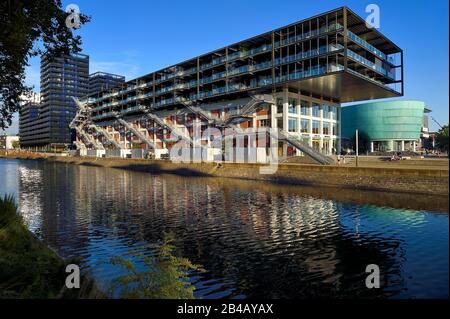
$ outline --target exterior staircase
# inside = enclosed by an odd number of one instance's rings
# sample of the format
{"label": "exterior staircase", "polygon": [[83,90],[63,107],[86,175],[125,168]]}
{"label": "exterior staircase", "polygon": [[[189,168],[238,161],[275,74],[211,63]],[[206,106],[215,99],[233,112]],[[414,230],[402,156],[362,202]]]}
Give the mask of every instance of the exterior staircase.
{"label": "exterior staircase", "polygon": [[331,165],[335,163],[335,160],[331,157],[323,154],[315,150],[307,144],[298,138],[292,136],[287,132],[283,130],[279,130],[278,135],[278,140],[287,142],[289,144],[302,152],[320,164],[325,165]]}
{"label": "exterior staircase", "polygon": [[105,137],[108,142],[109,143],[113,145],[117,149],[123,149],[123,146],[118,142],[104,129],[94,124],[90,124],[89,127],[90,128],[94,130],[98,133]]}
{"label": "exterior staircase", "polygon": [[117,121],[124,126],[134,134],[144,143],[145,143],[153,149],[155,149],[155,144],[143,134],[140,130],[135,128],[135,127],[128,122],[121,118],[120,118],[118,114],[115,114]]}

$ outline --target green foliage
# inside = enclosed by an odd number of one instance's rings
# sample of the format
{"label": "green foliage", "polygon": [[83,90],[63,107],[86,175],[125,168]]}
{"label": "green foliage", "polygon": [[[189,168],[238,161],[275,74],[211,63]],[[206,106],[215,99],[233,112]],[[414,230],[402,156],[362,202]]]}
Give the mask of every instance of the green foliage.
{"label": "green foliage", "polygon": [[17,213],[17,209],[14,198],[5,196],[0,202],[0,298],[52,298],[56,297],[60,290],[65,277],[64,271],[65,267],[63,262],[55,253],[50,250],[33,236],[24,225],[22,219]]}
{"label": "green foliage", "polygon": [[[130,299],[194,299],[193,293],[195,288],[188,280],[188,275],[190,271],[203,271],[201,266],[191,263],[188,259],[177,257],[173,255],[174,247],[172,244],[175,237],[171,234],[164,234],[164,238],[162,244],[151,245],[142,248],[138,251],[133,251],[133,256],[140,258],[146,267],[146,271],[138,271],[132,262],[120,257],[112,258],[111,263],[115,265],[119,265],[127,271],[127,274],[119,277],[114,280],[114,287],[122,288],[121,298]],[[143,252],[146,248],[150,248],[156,251],[154,256],[145,256]]]}
{"label": "green foliage", "polygon": [[[80,36],[74,36],[71,29],[67,28],[65,21],[68,15],[63,9],[61,0],[35,0],[31,1],[21,0],[0,1],[0,129],[11,125],[12,114],[19,110],[20,95],[30,95],[31,88],[25,86],[24,82],[25,76],[25,68],[28,64],[29,58],[39,55],[47,54],[51,57],[80,51],[81,40]],[[80,19],[81,24],[88,22],[90,18],[81,14]]]}
{"label": "green foliage", "polygon": [[64,289],[66,276],[65,270],[66,264],[79,262],[73,261],[65,261],[34,236],[26,227],[20,215],[18,215],[15,200],[12,196],[6,196],[0,199],[0,299],[5,298],[37,298],[41,299],[56,298],[81,298],[85,297],[94,298],[103,297],[102,293],[98,291],[94,283],[87,278],[82,277],[82,288],[78,291]]}
{"label": "green foliage", "polygon": [[449,148],[449,126],[447,125],[445,125],[437,132],[436,137],[436,144],[438,148],[444,151],[448,152]]}

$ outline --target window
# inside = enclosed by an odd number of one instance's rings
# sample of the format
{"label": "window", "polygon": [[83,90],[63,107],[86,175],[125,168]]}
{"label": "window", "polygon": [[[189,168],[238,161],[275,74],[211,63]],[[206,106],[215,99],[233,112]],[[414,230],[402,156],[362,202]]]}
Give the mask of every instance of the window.
{"label": "window", "polygon": [[331,133],[330,130],[330,123],[328,122],[323,122],[323,134],[325,135],[329,135]]}
{"label": "window", "polygon": [[283,98],[277,98],[277,113],[283,113]]}
{"label": "window", "polygon": [[317,103],[313,103],[312,108],[312,116],[315,117],[319,117],[319,105]]}
{"label": "window", "polygon": [[337,119],[337,108],[336,106],[332,106],[330,111],[332,115],[332,117],[333,119]]}
{"label": "window", "polygon": [[309,115],[309,105],[308,101],[301,100],[301,115],[305,115],[305,116]]}
{"label": "window", "polygon": [[292,98],[289,98],[288,101],[288,112],[292,114],[296,114],[297,113],[296,110],[297,100]]}
{"label": "window", "polygon": [[315,134],[319,134],[319,121],[312,121],[312,133]]}
{"label": "window", "polygon": [[309,120],[305,119],[302,119],[301,122],[301,132],[304,133],[308,133],[309,131]]}
{"label": "window", "polygon": [[262,119],[264,120],[260,120],[260,127],[269,127],[270,125],[270,120],[268,119]]}
{"label": "window", "polygon": [[296,132],[297,130],[297,119],[293,118],[289,118],[288,127],[289,132]]}
{"label": "window", "polygon": [[323,118],[324,118],[328,119],[329,117],[329,106],[327,104],[323,104]]}

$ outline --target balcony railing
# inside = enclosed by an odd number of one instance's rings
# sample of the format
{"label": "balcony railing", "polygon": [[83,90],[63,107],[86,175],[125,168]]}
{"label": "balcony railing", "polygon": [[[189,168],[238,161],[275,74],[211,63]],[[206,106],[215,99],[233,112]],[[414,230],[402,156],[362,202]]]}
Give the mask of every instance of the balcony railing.
{"label": "balcony railing", "polygon": [[347,49],[348,55],[348,56],[362,64],[372,69],[393,80],[395,80],[395,74],[392,70],[388,70],[370,61],[356,53],[351,50]]}
{"label": "balcony railing", "polygon": [[351,40],[365,48],[372,53],[382,59],[392,64],[394,63],[393,57],[389,57],[384,53],[377,49],[366,41],[361,38],[349,30],[347,30],[347,34],[348,36]]}
{"label": "balcony railing", "polygon": [[343,45],[337,44],[335,45],[322,46],[317,49],[313,49],[308,51],[302,52],[295,55],[291,55],[283,58],[279,58],[275,59],[275,63],[276,65],[295,62],[304,59],[312,58],[313,57],[327,53],[337,51],[343,49]]}
{"label": "balcony railing", "polygon": [[127,113],[131,113],[145,111],[145,107],[141,105],[136,106],[132,107],[131,107],[121,111],[121,113],[125,114]]}
{"label": "balcony railing", "polygon": [[315,67],[312,67],[306,70],[294,72],[281,76],[277,76],[275,79],[275,83],[278,83],[287,81],[296,80],[309,77],[321,75],[331,72],[335,72],[344,70],[344,66],[337,64],[331,64],[327,66],[323,66],[319,65]]}
{"label": "balcony railing", "polygon": [[338,23],[334,23],[329,26],[324,26],[319,29],[313,30],[297,36],[291,37],[288,38],[280,41],[275,42],[275,47],[278,47],[290,44],[304,40],[316,36],[333,31],[335,31],[343,28],[344,27],[340,24]]}

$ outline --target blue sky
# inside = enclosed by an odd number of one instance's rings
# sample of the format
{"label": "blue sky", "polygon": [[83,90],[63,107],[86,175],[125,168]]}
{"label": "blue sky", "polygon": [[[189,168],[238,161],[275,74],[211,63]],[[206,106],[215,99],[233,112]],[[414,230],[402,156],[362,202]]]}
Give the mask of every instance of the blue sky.
{"label": "blue sky", "polygon": [[[345,5],[363,17],[367,16],[365,9],[368,4],[377,4],[381,10],[381,24],[380,31],[404,50],[405,78],[405,95],[402,99],[424,100],[433,110],[432,115],[442,124],[448,123],[449,94],[448,90],[449,82],[449,33],[448,0],[417,0],[413,1],[397,0],[336,1],[332,0],[257,0],[250,1],[238,0],[216,1],[197,0],[185,1],[129,0],[125,6],[123,1],[89,0],[71,0],[63,2],[64,7],[71,3],[77,4],[82,12],[91,16],[93,20],[76,32],[83,36],[83,52],[90,55],[90,72],[104,71],[126,75],[128,80],[230,44],[308,17]],[[27,84],[35,86],[35,90],[39,92],[39,59],[30,60],[30,66],[27,70]],[[430,121],[433,130],[438,126]],[[9,130],[14,133],[17,124]]]}

